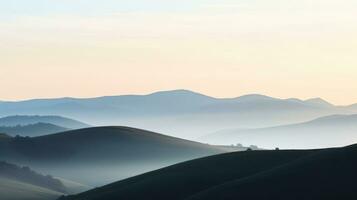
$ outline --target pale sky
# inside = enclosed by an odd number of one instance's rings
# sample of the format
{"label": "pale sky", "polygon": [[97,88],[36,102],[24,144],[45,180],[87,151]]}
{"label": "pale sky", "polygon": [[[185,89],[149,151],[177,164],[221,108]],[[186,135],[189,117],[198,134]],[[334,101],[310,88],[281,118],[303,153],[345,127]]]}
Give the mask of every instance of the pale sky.
{"label": "pale sky", "polygon": [[155,91],[183,88],[200,92],[217,97],[232,97],[252,93],[257,93],[284,98],[295,97],[304,99],[318,96],[337,104],[348,104],[357,103],[357,0],[179,0],[14,0],[8,1],[0,0],[0,100],[13,100],[69,96],[78,97],[85,97],[126,94],[130,93],[143,94]]}

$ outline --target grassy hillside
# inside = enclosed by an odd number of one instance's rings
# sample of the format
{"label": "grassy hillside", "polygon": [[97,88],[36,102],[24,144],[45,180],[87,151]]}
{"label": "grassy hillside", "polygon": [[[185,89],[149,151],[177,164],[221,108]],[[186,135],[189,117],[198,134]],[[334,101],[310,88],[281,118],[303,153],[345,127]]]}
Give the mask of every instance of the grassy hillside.
{"label": "grassy hillside", "polygon": [[[147,131],[125,127],[100,127],[98,128],[90,128],[71,131],[39,137],[29,138],[21,137],[11,138],[7,138],[0,140],[0,159],[7,160],[16,163],[28,165],[47,173],[52,174],[82,183],[96,185],[128,177],[183,161],[206,156],[227,152],[226,149],[175,138]],[[92,176],[96,173],[96,177]]]}
{"label": "grassy hillside", "polygon": [[260,151],[238,152],[208,157],[187,162],[165,168],[121,181],[74,196],[65,197],[60,200],[106,200],[127,199],[134,200],[149,199],[162,200],[166,199],[175,200],[211,200],[223,199],[227,200],[234,199],[304,199],[322,200],[331,199],[357,199],[356,184],[357,174],[355,169],[357,165],[357,145],[343,148],[333,149],[289,151]]}
{"label": "grassy hillside", "polygon": [[35,124],[26,125],[8,126],[0,126],[0,132],[7,133],[8,135],[17,136],[15,135],[26,136],[32,136],[30,137],[44,135],[67,131],[68,129],[66,128],[51,124],[45,123],[37,123]]}

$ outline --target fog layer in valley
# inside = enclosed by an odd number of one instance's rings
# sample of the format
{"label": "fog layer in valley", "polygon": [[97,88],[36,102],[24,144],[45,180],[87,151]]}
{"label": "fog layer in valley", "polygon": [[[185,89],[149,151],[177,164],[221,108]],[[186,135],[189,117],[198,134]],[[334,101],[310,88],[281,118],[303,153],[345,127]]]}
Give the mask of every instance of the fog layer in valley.
{"label": "fog layer in valley", "polygon": [[117,125],[135,127],[162,133],[177,137],[191,139],[196,139],[207,134],[225,129],[258,128],[283,125],[293,123],[298,123],[329,115],[338,114],[352,114],[357,113],[357,105],[345,106],[335,106],[319,98],[306,100],[292,99],[281,99],[260,95],[248,95],[235,98],[218,99],[193,92],[185,90],[159,92],[148,95],[127,95],[81,99],[71,98],[32,100],[15,102],[0,102],[0,116],[19,115],[58,115],[73,118],[94,125]]}

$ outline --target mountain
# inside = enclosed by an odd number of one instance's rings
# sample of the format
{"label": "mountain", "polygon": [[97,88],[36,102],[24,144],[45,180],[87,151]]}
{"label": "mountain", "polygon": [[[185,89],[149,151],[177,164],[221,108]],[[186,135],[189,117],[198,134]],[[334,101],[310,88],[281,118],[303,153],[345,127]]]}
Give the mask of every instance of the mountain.
{"label": "mountain", "polygon": [[231,143],[255,144],[264,148],[272,148],[276,147],[283,148],[296,148],[300,149],[309,148],[318,148],[343,146],[357,142],[357,115],[334,115],[320,118],[307,122],[289,125],[256,129],[237,129],[220,131],[203,137],[198,141],[214,144],[233,144]]}
{"label": "mountain", "polygon": [[304,101],[307,103],[311,103],[309,104],[323,107],[333,107],[334,105],[330,103],[323,99],[319,98],[314,98],[310,99]]}
{"label": "mountain", "polygon": [[212,146],[171,137],[143,130],[125,127],[99,127],[95,128],[88,128],[32,138],[20,137],[11,138],[7,137],[0,139],[0,159],[9,161],[13,163],[30,166],[35,169],[45,173],[52,174],[84,184],[94,186],[101,185],[119,179],[125,178],[145,172],[187,160],[222,153],[230,151],[227,148]]}
{"label": "mountain", "polygon": [[313,150],[279,150],[238,152],[213,156],[189,161],[120,181],[76,195],[60,198],[60,200],[107,200],[126,199],[135,200],[148,199],[163,200],[167,199],[174,200],[184,200],[249,199],[253,200],[268,199],[285,199],[289,200],[308,199],[320,200],[337,199],[357,199],[357,188],[355,182],[357,175],[355,169],[357,165],[357,145],[341,148]]}
{"label": "mountain", "polygon": [[0,189],[1,199],[12,200],[48,200],[55,199],[62,195],[66,193],[67,188],[63,185],[61,181],[50,176],[45,176],[38,173],[34,171],[27,167],[20,167],[16,165],[5,162],[0,162]]}
{"label": "mountain", "polygon": [[9,116],[1,118],[0,119],[0,126],[5,126],[9,127],[18,126],[18,125],[23,126],[41,123],[51,124],[55,125],[59,127],[63,127],[69,129],[77,129],[89,127],[90,125],[84,123],[76,120],[59,116],[33,116],[17,115],[15,116]]}
{"label": "mountain", "polygon": [[55,133],[67,131],[69,129],[58,126],[52,124],[44,123],[35,123],[37,124],[23,125],[19,125],[11,127],[5,126],[0,126],[0,132],[9,134],[10,135],[14,136],[18,135],[23,136],[29,136],[34,137],[32,136],[37,136]]}
{"label": "mountain", "polygon": [[[340,114],[357,114],[357,109],[353,109],[353,106],[335,106],[323,100],[318,98],[306,100],[294,99],[282,99],[256,94],[243,96],[235,98],[215,98],[187,90],[175,90],[171,91],[164,91],[146,95],[133,95],[111,96],[81,99],[75,98],[43,99],[38,99],[14,102],[4,102],[0,103],[0,116],[15,115],[57,115],[64,116],[85,121],[97,126],[119,125],[124,126],[136,127],[157,132],[164,132],[172,136],[194,140],[209,133],[225,129],[250,128],[260,128],[295,123],[299,123],[327,115]],[[66,125],[41,121],[44,123],[50,123],[68,128],[73,128]]]}

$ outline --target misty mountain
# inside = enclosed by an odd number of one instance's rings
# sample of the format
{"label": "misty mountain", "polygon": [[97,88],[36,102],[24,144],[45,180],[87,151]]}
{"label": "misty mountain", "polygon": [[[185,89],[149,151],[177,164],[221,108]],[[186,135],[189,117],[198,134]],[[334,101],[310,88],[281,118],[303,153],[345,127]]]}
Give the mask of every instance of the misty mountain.
{"label": "misty mountain", "polygon": [[125,178],[145,172],[187,160],[222,153],[230,151],[226,148],[212,146],[171,137],[143,130],[125,127],[99,127],[97,128],[88,128],[32,138],[20,137],[6,137],[0,138],[0,159],[23,165],[28,165],[37,170],[50,174],[55,174],[58,176],[78,182],[94,186]]}
{"label": "misty mountain", "polygon": [[16,135],[25,136],[30,136],[30,137],[56,133],[61,132],[67,131],[69,129],[58,126],[52,124],[44,123],[35,123],[37,124],[23,125],[19,125],[10,127],[6,126],[0,126],[0,133],[5,133],[9,135],[16,136]]}
{"label": "misty mountain", "polygon": [[[26,115],[57,115],[64,116],[88,122],[95,125],[122,125],[141,128],[158,132],[164,132],[170,135],[180,137],[191,139],[195,139],[206,134],[223,129],[244,128],[261,128],[271,126],[277,126],[292,123],[299,123],[323,116],[337,114],[353,114],[357,113],[357,109],[352,106],[335,106],[319,98],[306,100],[294,99],[279,99],[257,94],[251,95],[247,95],[235,98],[215,98],[186,90],[176,90],[159,92],[147,95],[132,95],[112,96],[82,99],[70,98],[48,99],[39,99],[15,102],[4,102],[0,103],[0,116],[15,115],[19,114]],[[64,125],[53,123],[52,124],[70,128]]]}
{"label": "misty mountain", "polygon": [[193,160],[127,179],[76,195],[62,198],[60,200],[105,200],[128,199],[133,200],[150,199],[163,200],[167,199],[174,200],[196,200],[200,199],[209,200],[223,199],[227,200],[234,199],[250,199],[254,200],[267,199],[286,199],[290,200],[307,199],[321,200],[332,199],[356,199],[357,195],[355,181],[357,177],[355,170],[357,166],[357,145],[342,148],[314,150],[290,150],[250,151],[224,154]]}
{"label": "misty mountain", "polygon": [[311,148],[337,147],[355,143],[357,142],[357,115],[334,115],[325,117],[302,123],[259,129],[246,129],[224,130],[200,138],[200,142],[206,142],[212,144],[233,144],[237,143],[250,144],[255,144],[261,147],[270,148],[278,147],[281,148],[299,148],[297,149]]}
{"label": "misty mountain", "polygon": [[305,102],[310,104],[313,105],[325,107],[333,107],[334,105],[330,103],[323,99],[319,98],[313,98],[311,99],[305,100]]}
{"label": "misty mountain", "polygon": [[59,116],[43,116],[33,115],[29,116],[25,115],[17,115],[13,116],[9,116],[1,118],[0,119],[0,126],[5,126],[9,127],[18,126],[18,125],[23,126],[41,123],[51,124],[55,125],[59,127],[63,127],[69,129],[77,129],[89,127],[90,125],[84,123],[76,120]]}

